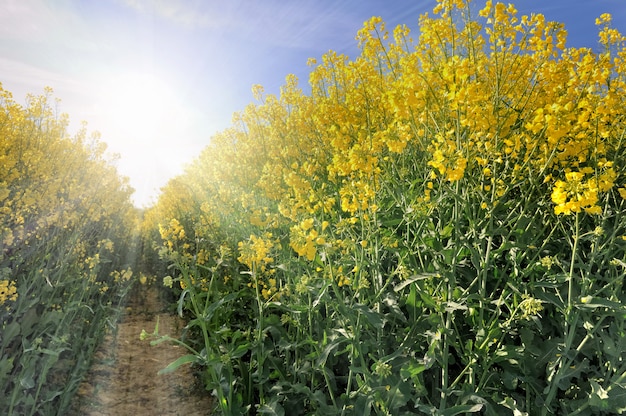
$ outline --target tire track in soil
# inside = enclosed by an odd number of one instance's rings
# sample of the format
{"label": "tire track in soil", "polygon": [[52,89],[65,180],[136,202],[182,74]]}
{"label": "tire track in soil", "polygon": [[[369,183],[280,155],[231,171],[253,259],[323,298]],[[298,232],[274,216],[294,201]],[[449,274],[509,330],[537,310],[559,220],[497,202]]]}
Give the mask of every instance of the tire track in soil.
{"label": "tire track in soil", "polygon": [[210,394],[202,389],[193,375],[190,366],[184,364],[173,373],[162,375],[156,373],[187,352],[182,347],[165,343],[152,347],[148,340],[142,342],[139,337],[142,329],[152,333],[158,318],[159,324],[159,333],[178,336],[184,324],[177,316],[164,312],[156,288],[151,288],[143,291],[144,287],[140,287],[132,296],[125,314],[117,326],[117,334],[107,334],[103,343],[95,355],[93,365],[79,388],[69,416],[148,416],[159,415],[202,416],[211,414],[212,402]]}

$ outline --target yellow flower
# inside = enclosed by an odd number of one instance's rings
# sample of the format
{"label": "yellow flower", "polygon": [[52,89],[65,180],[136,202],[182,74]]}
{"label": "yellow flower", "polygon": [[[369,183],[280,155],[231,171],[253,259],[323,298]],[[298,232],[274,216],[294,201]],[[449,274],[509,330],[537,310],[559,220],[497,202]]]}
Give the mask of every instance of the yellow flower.
{"label": "yellow flower", "polygon": [[392,366],[389,364],[385,362],[380,361],[376,361],[373,365],[373,373],[382,378],[385,378],[391,375],[392,371]]}
{"label": "yellow flower", "polygon": [[9,280],[0,280],[0,305],[8,301],[15,301],[17,298],[17,290],[14,282]]}
{"label": "yellow flower", "polygon": [[163,285],[169,288],[172,288],[173,282],[173,281],[172,277],[168,275],[163,278]]}
{"label": "yellow flower", "polygon": [[602,13],[599,18],[596,18],[595,23],[597,26],[610,23],[612,20],[612,15],[608,13]]}
{"label": "yellow flower", "polygon": [[533,316],[537,315],[544,309],[541,301],[530,297],[525,297],[523,301],[519,305],[520,310],[522,311],[522,318],[527,319]]}
{"label": "yellow flower", "polygon": [[310,219],[303,220],[300,225],[301,229],[306,231],[312,228],[314,221],[314,219],[312,218],[308,218]]}
{"label": "yellow flower", "polygon": [[272,249],[274,244],[271,239],[272,235],[271,233],[266,233],[261,237],[254,235],[250,235],[248,241],[238,243],[240,255],[237,260],[251,268],[255,265],[264,268],[267,263],[271,263],[274,259],[270,256],[270,252]]}
{"label": "yellow flower", "polygon": [[310,261],[314,260],[316,255],[317,249],[316,245],[322,245],[326,242],[324,238],[319,236],[318,232],[314,229],[312,229],[312,223],[304,222],[304,221],[299,225],[294,226],[291,228],[290,245],[299,256],[305,256]]}
{"label": "yellow flower", "polygon": [[558,260],[554,257],[549,256],[545,256],[540,259],[540,264],[544,267],[548,269],[550,269],[553,265],[558,263]]}
{"label": "yellow flower", "polygon": [[[555,205],[554,211],[557,215],[562,214],[567,215],[583,211],[593,215],[598,215],[602,213],[602,208],[597,204],[599,200],[599,193],[608,191],[612,186],[616,175],[612,168],[608,169],[600,175],[595,176],[591,168],[583,168],[578,171],[570,171],[565,174],[565,181],[561,180],[557,180],[554,185],[551,198]],[[594,175],[590,179],[584,180],[587,174]]]}

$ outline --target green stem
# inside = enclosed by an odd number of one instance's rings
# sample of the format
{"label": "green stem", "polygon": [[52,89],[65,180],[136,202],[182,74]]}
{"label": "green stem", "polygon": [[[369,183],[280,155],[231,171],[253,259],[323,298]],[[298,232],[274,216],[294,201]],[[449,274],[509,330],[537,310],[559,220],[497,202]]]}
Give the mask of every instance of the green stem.
{"label": "green stem", "polygon": [[[453,315],[453,311],[446,311],[444,328],[442,336],[443,346],[442,350],[441,387],[441,399],[439,409],[441,411],[445,410],[447,406],[447,399],[449,387],[449,364],[448,360],[450,347],[449,336],[452,324]],[[454,202],[453,210],[454,240],[455,254],[452,259],[451,272],[448,278],[446,301],[450,302],[453,298],[453,292],[456,285],[456,272],[457,256],[462,245],[457,230],[459,230],[459,199],[455,197]],[[455,191],[454,195],[460,195],[460,188],[459,181],[455,182]]]}
{"label": "green stem", "polygon": [[[355,353],[355,345],[359,345],[360,343],[358,336],[359,332],[360,325],[360,321],[361,313],[357,314],[357,319],[355,329],[355,338],[351,346],[351,355],[350,359],[353,360]],[[349,398],[352,385],[353,372],[352,367],[354,366],[350,366],[345,396]],[[345,404],[342,409],[341,416],[343,416],[347,410],[347,406]],[[360,364],[364,365],[363,361],[362,354],[358,354],[361,358],[362,363]]]}
{"label": "green stem", "polygon": [[[579,213],[575,213],[575,226],[572,247],[572,253],[568,275],[568,288],[567,303],[565,313],[565,321],[564,325],[565,341],[564,348],[561,355],[557,359],[555,367],[556,372],[550,384],[548,393],[542,409],[542,416],[545,416],[550,411],[551,405],[556,395],[558,389],[558,385],[563,373],[567,367],[567,358],[571,349],[575,333],[576,324],[579,316],[578,311],[574,311],[573,302],[573,296],[574,274],[578,244],[580,236]],[[578,351],[587,338],[585,338],[577,350]]]}
{"label": "green stem", "polygon": [[579,213],[575,213],[575,232],[572,250],[572,254],[568,276],[568,294],[565,327],[566,332],[568,331],[568,327],[571,315],[573,308],[573,279],[576,257],[579,238]]}
{"label": "green stem", "polygon": [[200,309],[198,304],[197,295],[195,292],[193,282],[192,282],[187,269],[180,264],[180,269],[185,271],[183,273],[183,278],[185,279],[185,283],[189,289],[190,300],[192,304],[194,316],[199,319],[199,322],[203,337],[204,344],[207,350],[206,350],[208,355],[210,343],[207,325],[206,326],[206,321],[202,318],[203,313]]}
{"label": "green stem", "polygon": [[[254,262],[252,269],[252,278],[254,279],[256,298],[258,309],[258,343],[257,356],[258,374],[263,374],[264,356],[264,347],[263,332],[264,328],[263,311],[263,304],[260,293],[256,270],[256,265]],[[259,404],[265,404],[263,389],[263,383],[258,383],[259,387]]]}

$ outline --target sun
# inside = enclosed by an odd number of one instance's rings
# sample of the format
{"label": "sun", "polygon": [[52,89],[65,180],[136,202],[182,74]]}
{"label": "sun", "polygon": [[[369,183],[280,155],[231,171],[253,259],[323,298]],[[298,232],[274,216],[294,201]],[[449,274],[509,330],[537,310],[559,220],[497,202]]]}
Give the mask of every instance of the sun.
{"label": "sun", "polygon": [[169,93],[167,86],[158,78],[148,73],[133,73],[129,72],[112,77],[106,84],[102,92],[101,101],[102,116],[106,119],[107,128],[126,135],[130,135],[136,138],[143,136],[146,132],[154,129],[154,123],[158,123],[164,112]]}
{"label": "sun", "polygon": [[100,132],[111,154],[119,155],[116,165],[120,173],[130,179],[131,186],[136,190],[135,199],[139,205],[149,202],[149,195],[154,193],[172,177],[180,172],[184,163],[193,156],[190,152],[189,139],[192,135],[192,111],[181,93],[175,78],[160,77],[153,71],[129,71],[102,76],[94,101],[94,113],[95,129]]}
{"label": "sun", "polygon": [[116,135],[124,135],[130,140],[142,142],[149,138],[153,140],[162,132],[169,129],[169,125],[175,122],[177,106],[177,100],[172,87],[160,78],[148,72],[127,72],[115,76],[108,80],[102,93],[102,103],[101,107],[107,130],[111,130]]}

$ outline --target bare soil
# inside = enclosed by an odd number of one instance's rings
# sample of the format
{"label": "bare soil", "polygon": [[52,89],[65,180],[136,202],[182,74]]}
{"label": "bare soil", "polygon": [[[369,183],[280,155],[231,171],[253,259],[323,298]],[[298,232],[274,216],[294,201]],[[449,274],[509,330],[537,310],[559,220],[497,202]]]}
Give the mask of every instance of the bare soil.
{"label": "bare soil", "polygon": [[164,311],[164,304],[159,299],[156,289],[138,290],[132,295],[125,313],[115,330],[108,334],[95,356],[93,364],[85,380],[80,386],[70,415],[79,416],[110,416],[177,415],[194,416],[211,415],[212,403],[210,393],[203,390],[195,378],[189,365],[183,365],[172,373],[161,375],[156,373],[187,352],[181,347],[167,343],[151,346],[148,340],[140,340],[141,331],[145,329],[148,333],[152,333],[158,318],[159,324],[159,334],[177,337],[184,325],[178,317]]}

